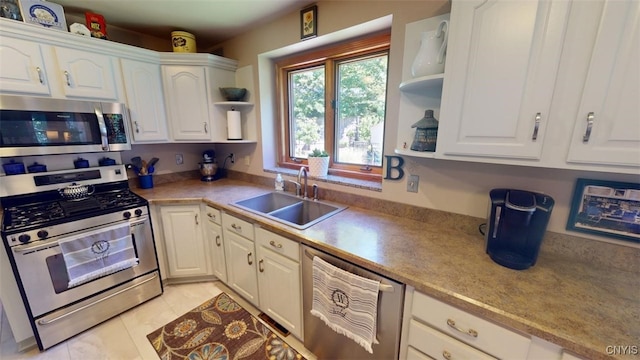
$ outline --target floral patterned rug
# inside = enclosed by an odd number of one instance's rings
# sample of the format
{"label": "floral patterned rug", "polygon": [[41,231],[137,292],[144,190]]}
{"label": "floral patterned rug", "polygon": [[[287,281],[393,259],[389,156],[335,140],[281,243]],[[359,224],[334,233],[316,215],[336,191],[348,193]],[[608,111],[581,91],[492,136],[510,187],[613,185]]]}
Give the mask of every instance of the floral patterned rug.
{"label": "floral patterned rug", "polygon": [[291,360],[304,358],[262,323],[239,305],[224,292],[203,304],[151,333],[146,336],[161,359],[187,359],[191,360],[206,359],[215,360],[248,359]]}

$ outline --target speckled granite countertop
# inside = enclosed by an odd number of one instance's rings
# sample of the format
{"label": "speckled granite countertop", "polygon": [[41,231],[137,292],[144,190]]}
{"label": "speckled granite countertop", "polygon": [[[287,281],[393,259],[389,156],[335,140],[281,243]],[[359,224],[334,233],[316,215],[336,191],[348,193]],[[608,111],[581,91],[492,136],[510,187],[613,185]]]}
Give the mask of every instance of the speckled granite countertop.
{"label": "speckled granite countertop", "polygon": [[298,230],[233,207],[228,203],[271,191],[271,188],[235,180],[224,179],[211,183],[189,180],[159,185],[151,189],[133,189],[154,204],[189,202],[203,200],[214,207],[234,213],[254,222],[260,222],[265,228],[334,254],[354,263],[411,286],[423,293],[505,326],[552,342],[580,356],[590,359],[612,359],[605,350],[609,345],[640,346],[640,275],[634,272],[600,267],[547,253],[540,255],[536,266],[524,271],[515,271],[496,264],[485,254],[483,237],[460,230],[445,217],[438,220],[439,226],[427,226],[422,222],[353,206],[305,230]]}

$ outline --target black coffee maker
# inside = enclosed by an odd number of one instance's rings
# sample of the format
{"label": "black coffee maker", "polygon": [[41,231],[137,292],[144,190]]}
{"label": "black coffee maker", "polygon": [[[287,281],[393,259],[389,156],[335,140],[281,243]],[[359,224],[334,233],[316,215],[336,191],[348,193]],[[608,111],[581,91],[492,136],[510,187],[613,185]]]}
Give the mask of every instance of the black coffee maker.
{"label": "black coffee maker", "polygon": [[518,270],[523,270],[535,265],[554,203],[554,201],[550,196],[533,192],[511,189],[493,189],[490,193],[490,208],[486,233],[486,253],[497,263],[506,267]]}

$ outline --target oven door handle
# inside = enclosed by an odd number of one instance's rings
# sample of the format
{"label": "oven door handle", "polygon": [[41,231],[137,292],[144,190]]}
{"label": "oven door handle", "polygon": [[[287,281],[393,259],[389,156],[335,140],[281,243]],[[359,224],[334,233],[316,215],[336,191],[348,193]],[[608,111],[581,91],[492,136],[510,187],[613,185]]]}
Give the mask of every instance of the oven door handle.
{"label": "oven door handle", "polygon": [[58,240],[51,240],[53,241],[48,241],[48,242],[35,245],[23,246],[17,246],[12,248],[12,249],[14,253],[21,253],[35,251],[43,249],[50,248],[58,246]]}
{"label": "oven door handle", "polygon": [[124,289],[118,291],[106,297],[100,299],[92,303],[88,304],[69,312],[62,315],[49,320],[43,320],[45,319],[38,320],[38,324],[43,325],[47,325],[57,321],[73,314],[80,311],[84,310],[100,303],[123,293],[134,288],[144,284],[157,278],[159,273],[155,273],[152,277],[141,282],[130,286]]}

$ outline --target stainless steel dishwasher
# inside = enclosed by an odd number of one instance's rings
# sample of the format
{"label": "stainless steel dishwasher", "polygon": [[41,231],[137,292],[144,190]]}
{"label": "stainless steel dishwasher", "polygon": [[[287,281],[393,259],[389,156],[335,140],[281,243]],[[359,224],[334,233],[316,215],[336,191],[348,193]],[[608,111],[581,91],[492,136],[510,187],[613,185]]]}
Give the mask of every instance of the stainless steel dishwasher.
{"label": "stainless steel dishwasher", "polygon": [[[303,289],[304,346],[320,359],[398,359],[404,297],[404,285],[315,249],[303,245],[303,259],[302,263]],[[319,318],[311,314],[313,291],[312,265],[314,256],[318,256],[323,260],[337,267],[354,274],[381,282],[378,300],[377,329],[377,339],[379,344],[373,344],[373,354],[368,353],[364,348],[345,336],[337,333],[331,329]]]}

